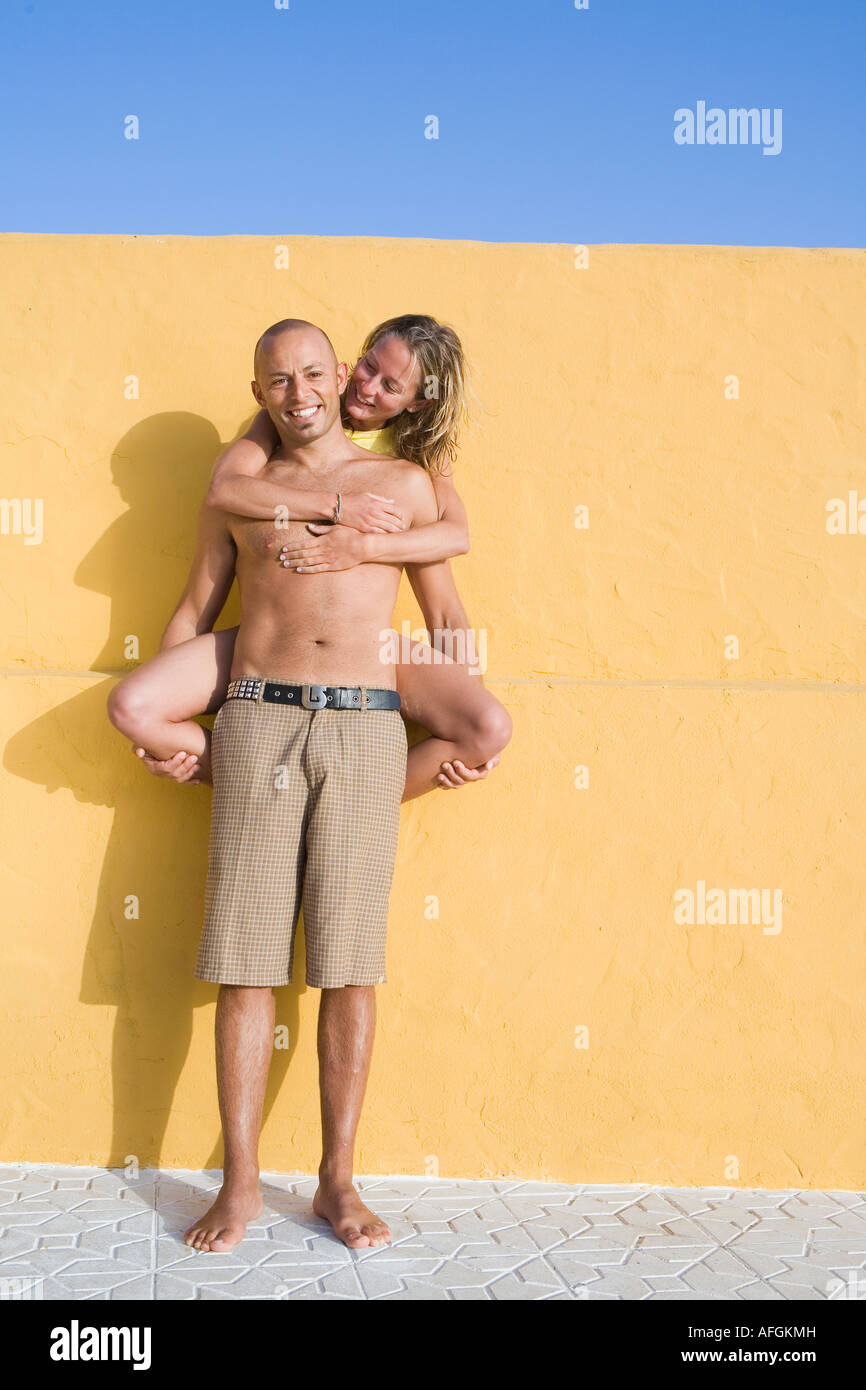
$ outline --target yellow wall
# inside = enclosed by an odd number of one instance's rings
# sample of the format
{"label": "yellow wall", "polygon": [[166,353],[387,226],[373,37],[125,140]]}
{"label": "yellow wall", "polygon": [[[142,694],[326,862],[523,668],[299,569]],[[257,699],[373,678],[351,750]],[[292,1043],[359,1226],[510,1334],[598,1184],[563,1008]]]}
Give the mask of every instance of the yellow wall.
{"label": "yellow wall", "polygon": [[[483,787],[431,795],[404,808],[377,1041],[357,1157],[358,1172],[549,1178],[567,1182],[856,1187],[862,1180],[863,962],[866,535],[828,535],[826,502],[866,486],[863,462],[865,301],[862,251],[635,246],[594,248],[582,269],[572,247],[292,237],[289,269],[277,269],[270,239],[11,236],[0,239],[0,288],[5,309],[0,494],[44,501],[43,540],[1,535],[3,987],[1,1159],[212,1168],[222,1160],[211,1049],[215,988],[192,979],[203,897],[209,793],[148,780],[103,715],[130,633],[150,656],[187,571],[196,505],[216,453],[253,410],[248,384],[254,337],[286,313],[319,321],[349,357],[371,324],[398,311],[429,311],[456,324],[474,360],[478,411],[458,468],[474,544],[454,568],[471,620],[489,634],[489,685],[513,713],[516,734],[501,767]],[[277,994],[292,1046],[276,1053],[261,1155],[265,1169],[314,1171],[319,1156],[314,1017],[319,994],[300,983]],[[710,887],[782,889],[783,926],[679,924],[673,894],[701,880]],[[127,895],[140,896],[140,920],[125,920]],[[124,379],[139,377],[140,399],[125,399]],[[574,527],[578,505],[589,507],[589,530]],[[403,595],[395,621],[419,616]],[[729,375],[739,378],[739,399],[725,398]]]}

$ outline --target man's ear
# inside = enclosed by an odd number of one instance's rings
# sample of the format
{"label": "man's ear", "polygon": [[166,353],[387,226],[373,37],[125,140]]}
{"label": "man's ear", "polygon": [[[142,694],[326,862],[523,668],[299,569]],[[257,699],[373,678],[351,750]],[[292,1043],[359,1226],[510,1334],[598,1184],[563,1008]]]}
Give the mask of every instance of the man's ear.
{"label": "man's ear", "polygon": [[252,392],[256,401],[260,407],[265,408],[265,399],[257,381],[255,379],[250,383]]}
{"label": "man's ear", "polygon": [[348,367],[346,362],[339,362],[337,366],[336,372],[339,394],[342,395],[346,388],[348,379]]}

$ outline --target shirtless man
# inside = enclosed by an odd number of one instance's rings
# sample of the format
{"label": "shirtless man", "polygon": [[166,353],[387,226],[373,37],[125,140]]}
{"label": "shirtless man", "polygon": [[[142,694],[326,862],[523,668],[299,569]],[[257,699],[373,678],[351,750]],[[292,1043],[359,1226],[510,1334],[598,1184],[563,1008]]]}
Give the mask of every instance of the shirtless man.
{"label": "shirtless man", "polygon": [[[387,908],[405,772],[406,739],[392,667],[382,659],[382,632],[389,630],[401,572],[398,563],[370,563],[348,570],[303,575],[279,565],[280,550],[305,524],[252,520],[204,506],[197,554],[188,590],[206,620],[224,600],[236,571],[242,609],[227,697],[214,724],[211,757],[214,788],[205,916],[195,975],[220,984],[216,1015],[217,1080],[225,1150],[224,1182],[215,1204],[186,1231],[185,1243],[201,1251],[224,1251],[237,1244],[264,1207],[259,1185],[258,1141],[274,1034],[274,987],[290,983],[296,919],[303,900],[307,952],[306,983],[321,990],[318,1031],[323,1150],[313,1208],[351,1249],[388,1243],[388,1225],[365,1206],[353,1185],[354,1142],[370,1063],[375,1025],[375,984],[384,982]],[[340,422],[340,398],[347,376],[324,332],[303,321],[287,320],[268,329],[256,346],[253,392],[280,433],[281,445],[262,468],[262,479],[310,488],[375,493],[393,500],[409,526],[437,520],[436,496],[425,470],[405,460],[372,454],[347,440]]]}

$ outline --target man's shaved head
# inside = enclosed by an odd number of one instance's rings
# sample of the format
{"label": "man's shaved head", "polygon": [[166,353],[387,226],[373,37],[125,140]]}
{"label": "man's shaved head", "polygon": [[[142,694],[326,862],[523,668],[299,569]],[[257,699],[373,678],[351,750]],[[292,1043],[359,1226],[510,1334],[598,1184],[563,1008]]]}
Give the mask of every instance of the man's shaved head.
{"label": "man's shaved head", "polygon": [[267,411],[285,448],[296,449],[320,441],[333,430],[340,432],[340,400],[346,385],[347,364],[339,362],[328,336],[316,325],[301,319],[284,319],[267,328],[257,342],[254,357],[254,379],[251,384],[253,395],[259,405]]}
{"label": "man's shaved head", "polygon": [[254,375],[257,382],[261,385],[260,371],[263,359],[272,345],[282,336],[289,333],[304,333],[318,339],[318,350],[322,352],[324,360],[337,365],[337,356],[328,336],[317,326],[305,320],[288,318],[280,321],[267,328],[256,344],[254,355]]}

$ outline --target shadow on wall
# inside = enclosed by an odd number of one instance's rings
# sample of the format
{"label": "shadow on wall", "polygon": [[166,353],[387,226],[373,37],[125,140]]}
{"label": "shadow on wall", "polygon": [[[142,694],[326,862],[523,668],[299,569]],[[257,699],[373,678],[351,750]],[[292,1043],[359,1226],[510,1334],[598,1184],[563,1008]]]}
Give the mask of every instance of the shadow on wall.
{"label": "shadow on wall", "polygon": [[[16,733],[6,746],[3,764],[12,774],[43,786],[48,794],[67,787],[81,803],[114,807],[115,813],[105,852],[83,964],[80,999],[84,1005],[116,1005],[112,1058],[113,1134],[103,1165],[118,1168],[134,1155],[141,1166],[159,1166],[168,1118],[191,1038],[193,1008],[215,1003],[218,987],[193,979],[204,898],[210,789],[180,787],[148,777],[107,719],[106,702],[112,682],[105,680],[64,702]],[[76,584],[111,598],[108,637],[91,670],[114,671],[124,668],[125,638],[138,635],[142,660],[153,654],[186,578],[193,551],[196,515],[221,443],[214,425],[201,417],[181,412],[161,414],[139,423],[121,439],[110,458],[113,477],[127,508],[82,560],[75,573]],[[288,1028],[289,1048],[276,1048],[265,1101],[265,1120],[270,1113],[297,1042],[300,994],[305,990],[303,938],[299,930],[293,972],[297,983],[277,991],[276,1022]],[[202,1168],[223,1166],[218,1119],[209,1153],[202,1150]],[[127,902],[133,894],[139,901],[139,917],[126,918]],[[101,1054],[92,1059],[97,1073],[105,1062]]]}

